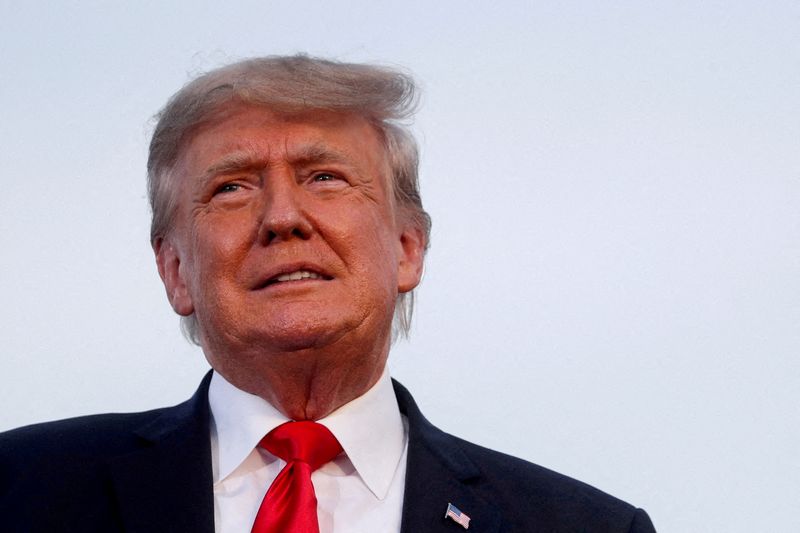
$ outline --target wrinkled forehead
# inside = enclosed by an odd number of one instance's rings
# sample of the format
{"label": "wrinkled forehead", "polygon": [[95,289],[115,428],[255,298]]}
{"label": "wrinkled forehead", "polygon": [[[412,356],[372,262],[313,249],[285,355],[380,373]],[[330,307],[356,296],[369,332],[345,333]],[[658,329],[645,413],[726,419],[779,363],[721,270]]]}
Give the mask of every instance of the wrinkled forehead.
{"label": "wrinkled forehead", "polygon": [[185,204],[205,190],[205,186],[221,176],[256,171],[266,176],[274,170],[293,168],[299,178],[311,169],[331,171],[346,176],[354,187],[369,185],[377,195],[376,199],[387,204],[393,213],[398,214],[391,163],[387,145],[381,132],[374,124],[359,114],[317,109],[290,112],[274,110],[264,106],[237,103],[217,110],[195,126],[182,141],[172,173],[175,185],[176,201],[178,205]]}
{"label": "wrinkled forehead", "polygon": [[[321,158],[325,156],[367,161],[381,169],[383,174],[389,176],[389,155],[383,131],[374,121],[355,112],[312,108],[301,108],[285,109],[237,101],[214,107],[186,131],[177,147],[175,166],[185,165],[192,160],[249,151],[269,150],[273,157]],[[220,154],[210,154],[209,150],[216,150]]]}

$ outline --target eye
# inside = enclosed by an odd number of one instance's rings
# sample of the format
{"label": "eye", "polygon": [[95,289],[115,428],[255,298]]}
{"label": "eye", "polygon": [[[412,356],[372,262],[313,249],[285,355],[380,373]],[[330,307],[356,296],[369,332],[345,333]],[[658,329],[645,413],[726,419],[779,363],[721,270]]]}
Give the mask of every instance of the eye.
{"label": "eye", "polygon": [[333,181],[341,178],[333,174],[324,172],[314,175],[313,180],[317,182],[322,182]]}
{"label": "eye", "polygon": [[341,174],[332,172],[320,171],[321,172],[312,173],[308,182],[307,183],[313,188],[323,191],[338,190],[346,187],[349,183],[348,178]]}
{"label": "eye", "polygon": [[234,183],[224,183],[216,189],[215,194],[228,193],[235,192],[241,189],[241,185]]}

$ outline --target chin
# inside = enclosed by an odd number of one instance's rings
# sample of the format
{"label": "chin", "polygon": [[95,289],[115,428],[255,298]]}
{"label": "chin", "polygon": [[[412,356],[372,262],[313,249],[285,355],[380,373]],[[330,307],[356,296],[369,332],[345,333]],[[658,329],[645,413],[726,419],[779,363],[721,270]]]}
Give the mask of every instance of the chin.
{"label": "chin", "polygon": [[262,346],[267,350],[273,352],[294,352],[317,348],[332,344],[342,336],[333,334],[330,332],[312,332],[306,331],[300,332],[296,331],[288,331],[272,332],[260,336],[256,342]]}
{"label": "chin", "polygon": [[260,345],[271,351],[296,351],[314,348],[320,348],[335,343],[356,327],[340,320],[334,321],[308,317],[274,321],[269,324],[260,324],[250,335],[246,335],[254,345]]}

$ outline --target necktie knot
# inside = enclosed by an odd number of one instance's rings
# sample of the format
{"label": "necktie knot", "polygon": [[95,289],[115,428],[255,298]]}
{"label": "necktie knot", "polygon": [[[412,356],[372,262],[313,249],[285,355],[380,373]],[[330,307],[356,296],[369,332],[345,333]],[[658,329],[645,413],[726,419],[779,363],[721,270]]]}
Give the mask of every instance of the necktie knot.
{"label": "necktie knot", "polygon": [[275,428],[261,440],[260,446],[287,463],[273,482],[261,504],[252,529],[252,533],[319,533],[317,518],[317,501],[311,477],[312,472],[333,459],[342,451],[342,447],[330,431],[323,425],[309,421],[288,422]]}
{"label": "necktie knot", "polygon": [[312,421],[301,421],[297,422],[287,422],[275,428],[261,440],[260,446],[288,463],[299,462],[308,464],[313,471],[334,459],[342,451],[342,447],[327,427]]}

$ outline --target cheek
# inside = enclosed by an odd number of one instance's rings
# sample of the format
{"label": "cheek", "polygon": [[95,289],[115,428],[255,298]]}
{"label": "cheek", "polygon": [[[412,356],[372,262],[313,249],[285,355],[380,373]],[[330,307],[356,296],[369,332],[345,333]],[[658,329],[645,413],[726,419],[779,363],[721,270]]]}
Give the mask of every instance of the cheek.
{"label": "cheek", "polygon": [[[207,221],[203,226],[197,226],[193,236],[193,246],[195,262],[200,266],[197,280],[201,285],[211,284],[234,279],[251,245],[249,225],[245,219],[231,224],[227,221]],[[207,289],[213,287],[203,287]]]}
{"label": "cheek", "polygon": [[[366,267],[391,264],[395,262],[396,251],[394,246],[391,227],[381,212],[374,210],[367,210],[362,210],[352,214],[339,222],[333,227],[338,239],[350,257],[352,262],[362,264]],[[339,228],[338,232],[335,228]]]}
{"label": "cheek", "polygon": [[397,243],[391,227],[387,226],[386,221],[378,217],[372,217],[361,227],[365,229],[352,240],[358,246],[357,259],[371,284],[379,285],[389,298],[394,298],[397,287],[397,272],[398,266]]}

